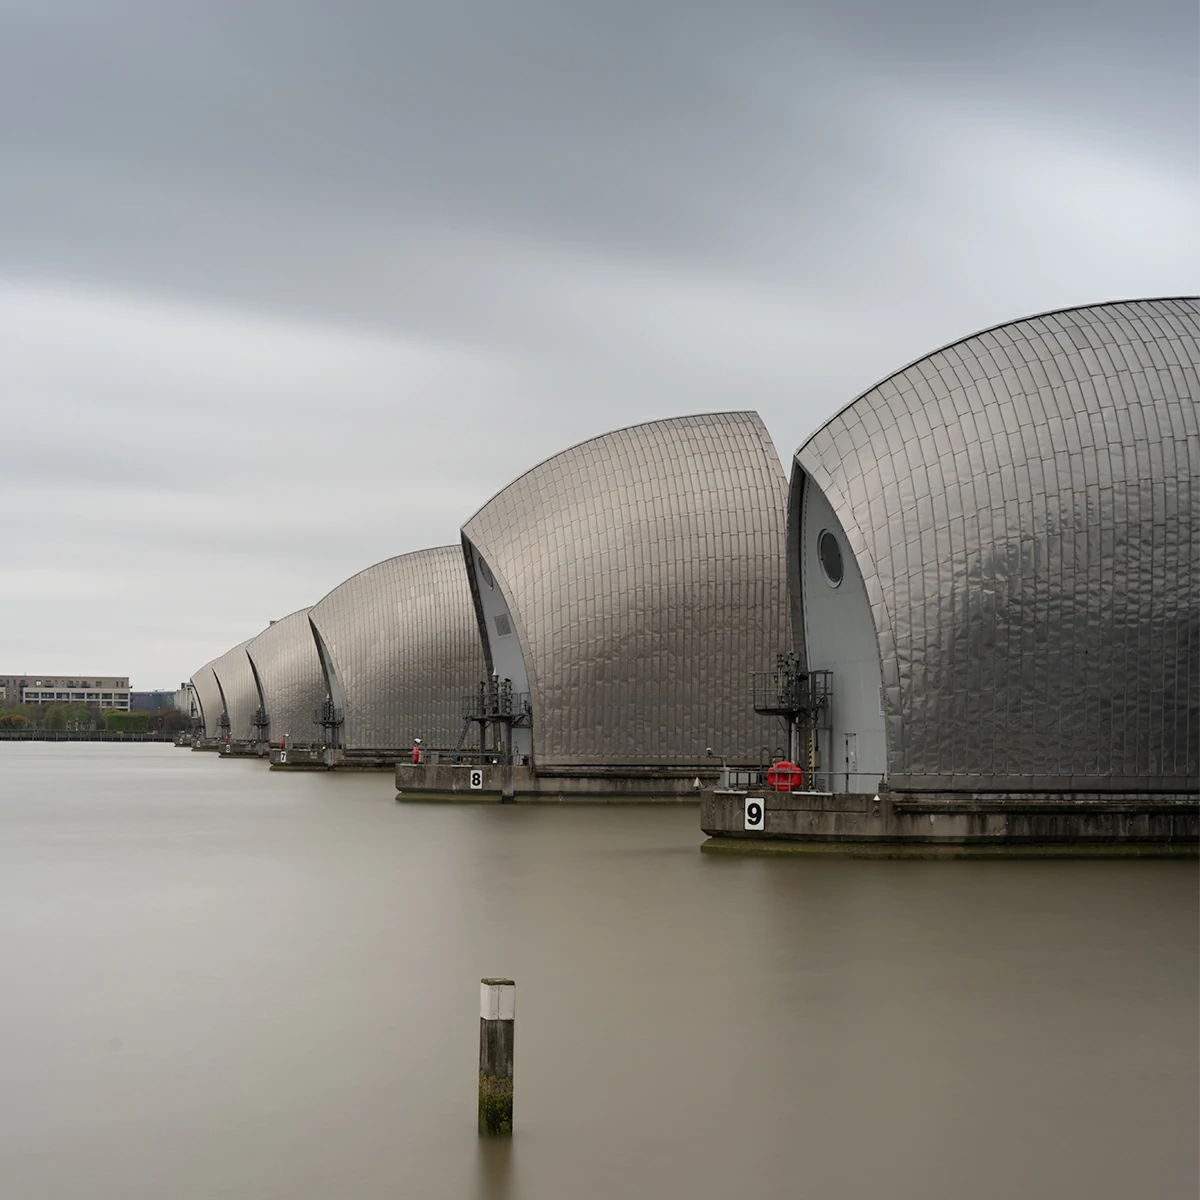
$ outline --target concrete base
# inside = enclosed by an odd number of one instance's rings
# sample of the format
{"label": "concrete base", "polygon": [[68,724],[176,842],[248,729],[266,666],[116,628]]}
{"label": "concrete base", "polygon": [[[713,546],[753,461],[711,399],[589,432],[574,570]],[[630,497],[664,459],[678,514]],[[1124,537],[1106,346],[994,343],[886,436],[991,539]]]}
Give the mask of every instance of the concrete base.
{"label": "concrete base", "polygon": [[[334,766],[341,770],[384,771],[392,772],[398,760],[397,752],[354,749],[342,750],[334,750],[335,757]],[[407,760],[411,755],[411,748],[402,756]]]}
{"label": "concrete base", "polygon": [[219,747],[220,753],[223,758],[260,758],[266,761],[269,752],[265,743],[245,742],[230,740]]}
{"label": "concrete base", "polygon": [[276,746],[269,750],[270,769],[289,770],[304,770],[323,769],[345,771],[390,771],[394,769],[395,757],[390,755],[378,755],[369,751],[346,750],[336,747],[312,746],[293,746],[282,749]]}
{"label": "concrete base", "polygon": [[1162,852],[1193,857],[1200,854],[1200,799],[1193,795],[1104,796],[1100,795],[935,795],[832,793],[776,793],[766,790],[750,793],[764,804],[763,830],[745,829],[746,790],[705,790],[701,796],[701,829],[714,839],[705,849],[739,851],[789,849],[877,856],[963,857],[1077,855]]}
{"label": "concrete base", "polygon": [[322,770],[331,769],[339,764],[341,750],[317,746],[292,746],[285,749],[275,746],[269,750],[270,770]]}
{"label": "concrete base", "polygon": [[189,747],[194,751],[199,751],[219,753],[221,751],[223,743],[218,739],[212,738],[199,738]]}
{"label": "concrete base", "polygon": [[813,842],[809,841],[745,839],[720,836],[709,838],[699,846],[702,853],[760,856],[788,856],[867,859],[955,859],[1093,859],[1138,858],[1195,860],[1200,854],[1195,844],[1177,843],[1047,843],[959,844],[856,842]]}
{"label": "concrete base", "polygon": [[[534,802],[651,803],[695,803],[700,796],[695,773],[656,769],[583,772],[574,769],[570,774],[549,774],[528,766],[423,764],[399,763],[394,767],[398,801]],[[711,781],[711,771],[699,775],[700,782]]]}

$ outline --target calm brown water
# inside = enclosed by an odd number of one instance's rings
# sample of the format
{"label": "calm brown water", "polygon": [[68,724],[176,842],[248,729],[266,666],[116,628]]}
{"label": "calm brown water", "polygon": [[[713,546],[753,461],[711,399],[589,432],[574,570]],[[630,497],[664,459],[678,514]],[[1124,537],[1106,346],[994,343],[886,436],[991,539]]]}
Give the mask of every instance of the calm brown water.
{"label": "calm brown water", "polygon": [[[0,1197],[17,1198],[506,1197],[533,1200],[602,1197],[1195,1197],[1198,1189],[1198,868],[1185,862],[899,863],[728,859],[700,855],[697,809],[397,806],[387,776],[271,775],[259,764],[157,746],[0,743]],[[516,1125],[512,1146],[480,1144],[475,1129],[479,977],[510,973],[518,982]]]}

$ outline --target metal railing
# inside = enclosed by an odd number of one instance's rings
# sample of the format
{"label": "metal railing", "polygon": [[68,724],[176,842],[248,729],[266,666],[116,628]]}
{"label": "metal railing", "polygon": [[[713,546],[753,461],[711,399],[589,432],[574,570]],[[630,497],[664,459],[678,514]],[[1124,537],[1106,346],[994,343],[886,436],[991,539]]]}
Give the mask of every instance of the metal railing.
{"label": "metal railing", "polygon": [[728,780],[728,787],[736,790],[762,787],[766,786],[765,777],[765,771],[758,768],[728,768],[727,772]]}
{"label": "metal railing", "polygon": [[433,748],[421,746],[421,765],[435,766],[440,765],[504,765],[504,754],[495,750],[485,750],[481,752],[477,747],[445,747]]}
{"label": "metal railing", "polygon": [[338,742],[337,733],[344,721],[344,710],[334,704],[330,699],[326,699],[319,708],[314,711],[314,723],[322,728],[324,743],[328,746],[336,746]]}
{"label": "metal railing", "polygon": [[529,692],[514,692],[510,679],[498,680],[493,676],[490,681],[481,682],[474,693],[461,697],[460,716],[463,721],[484,721],[507,720],[517,723],[532,716],[531,698]]}
{"label": "metal railing", "polygon": [[752,673],[752,695],[754,711],[766,715],[776,715],[794,721],[807,728],[824,728],[829,726],[832,700],[832,671],[824,670],[807,672],[802,670],[797,655],[787,654],[778,656],[775,671]]}

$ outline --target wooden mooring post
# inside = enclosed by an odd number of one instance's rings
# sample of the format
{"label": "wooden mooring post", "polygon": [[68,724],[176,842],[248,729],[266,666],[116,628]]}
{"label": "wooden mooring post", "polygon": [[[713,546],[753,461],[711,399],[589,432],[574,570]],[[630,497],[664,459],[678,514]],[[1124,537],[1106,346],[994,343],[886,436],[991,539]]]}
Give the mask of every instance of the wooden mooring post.
{"label": "wooden mooring post", "polygon": [[478,1127],[480,1136],[509,1137],[512,1133],[513,1107],[513,1081],[515,1008],[515,982],[511,979],[483,978],[480,987],[480,1033]]}

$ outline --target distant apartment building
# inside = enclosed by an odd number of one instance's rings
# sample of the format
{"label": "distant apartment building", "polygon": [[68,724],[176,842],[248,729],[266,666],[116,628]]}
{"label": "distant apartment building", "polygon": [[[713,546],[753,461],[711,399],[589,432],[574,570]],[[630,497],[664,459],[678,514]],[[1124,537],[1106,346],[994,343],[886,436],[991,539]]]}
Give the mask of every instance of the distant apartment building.
{"label": "distant apartment building", "polygon": [[195,720],[201,716],[194,686],[190,681],[182,681],[178,689],[173,695],[173,704],[176,709]]}
{"label": "distant apartment building", "polygon": [[131,693],[128,677],[43,675],[35,674],[0,676],[0,702],[35,704],[83,703],[105,709],[131,711]]}

